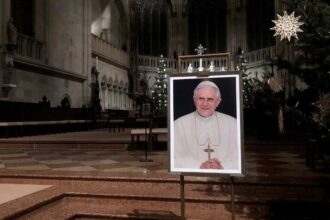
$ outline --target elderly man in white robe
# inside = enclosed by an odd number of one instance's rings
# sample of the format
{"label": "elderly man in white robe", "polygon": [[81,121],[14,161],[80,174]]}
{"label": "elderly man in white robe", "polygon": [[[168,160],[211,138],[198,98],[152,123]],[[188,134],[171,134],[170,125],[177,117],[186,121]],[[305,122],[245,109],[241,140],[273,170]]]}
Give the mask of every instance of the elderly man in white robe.
{"label": "elderly man in white robe", "polygon": [[217,85],[210,81],[203,81],[195,87],[193,98],[196,109],[197,110],[179,118],[174,122],[174,142],[175,146],[174,155],[174,168],[180,168],[203,169],[238,169],[237,125],[237,121],[234,117],[215,111],[221,102],[221,94]]}

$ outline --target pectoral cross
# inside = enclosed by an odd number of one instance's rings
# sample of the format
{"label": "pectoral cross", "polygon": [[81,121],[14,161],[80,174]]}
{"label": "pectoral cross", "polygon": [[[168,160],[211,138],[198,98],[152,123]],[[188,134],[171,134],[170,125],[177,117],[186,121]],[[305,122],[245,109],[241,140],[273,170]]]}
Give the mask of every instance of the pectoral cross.
{"label": "pectoral cross", "polygon": [[203,149],[205,150],[203,151],[208,153],[208,160],[212,159],[211,158],[211,153],[214,152],[214,149],[211,149],[209,143],[208,144],[207,149]]}

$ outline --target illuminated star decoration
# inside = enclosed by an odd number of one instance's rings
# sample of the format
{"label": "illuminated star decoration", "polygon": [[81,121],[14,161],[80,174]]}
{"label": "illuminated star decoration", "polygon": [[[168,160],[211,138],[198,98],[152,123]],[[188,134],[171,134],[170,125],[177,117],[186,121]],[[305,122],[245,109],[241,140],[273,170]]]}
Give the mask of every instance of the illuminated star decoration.
{"label": "illuminated star decoration", "polygon": [[275,30],[275,34],[272,36],[278,36],[278,35],[282,38],[279,40],[283,40],[285,38],[287,38],[290,43],[290,41],[292,36],[298,39],[297,32],[303,32],[300,28],[301,25],[303,25],[303,22],[299,22],[300,16],[296,17],[294,15],[295,12],[293,11],[291,15],[288,15],[286,11],[284,11],[284,15],[282,16],[281,17],[278,13],[277,16],[277,20],[273,20],[273,21],[275,24],[276,25],[272,28],[269,29],[271,30]]}

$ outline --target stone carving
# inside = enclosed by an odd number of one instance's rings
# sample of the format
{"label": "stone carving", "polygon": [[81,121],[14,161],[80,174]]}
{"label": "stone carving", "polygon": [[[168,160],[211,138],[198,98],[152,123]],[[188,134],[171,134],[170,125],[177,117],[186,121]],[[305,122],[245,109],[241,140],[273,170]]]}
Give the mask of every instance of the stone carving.
{"label": "stone carving", "polygon": [[214,61],[211,61],[210,65],[208,69],[208,71],[213,72],[215,71],[215,68]]}
{"label": "stone carving", "polygon": [[192,63],[189,63],[188,70],[187,72],[190,73],[194,72],[193,71]]}
{"label": "stone carving", "polygon": [[17,29],[14,24],[13,22],[13,18],[10,18],[7,24],[7,33],[8,41],[8,45],[16,46],[17,44]]}

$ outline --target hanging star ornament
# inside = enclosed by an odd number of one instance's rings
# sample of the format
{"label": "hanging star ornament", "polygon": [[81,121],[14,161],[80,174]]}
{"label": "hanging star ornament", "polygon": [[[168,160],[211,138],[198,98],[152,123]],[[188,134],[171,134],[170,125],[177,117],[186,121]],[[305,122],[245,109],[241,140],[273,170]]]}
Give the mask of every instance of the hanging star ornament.
{"label": "hanging star ornament", "polygon": [[281,17],[278,13],[277,16],[277,20],[273,20],[273,21],[275,24],[276,25],[272,28],[269,29],[271,30],[275,30],[275,34],[272,36],[279,36],[281,37],[281,41],[285,38],[287,38],[290,43],[291,37],[296,37],[294,38],[298,39],[297,32],[303,32],[300,28],[301,25],[303,25],[303,22],[299,22],[300,16],[296,17],[294,15],[295,12],[294,11],[290,14],[292,15],[288,15],[286,11],[284,11],[284,15],[282,16]]}

